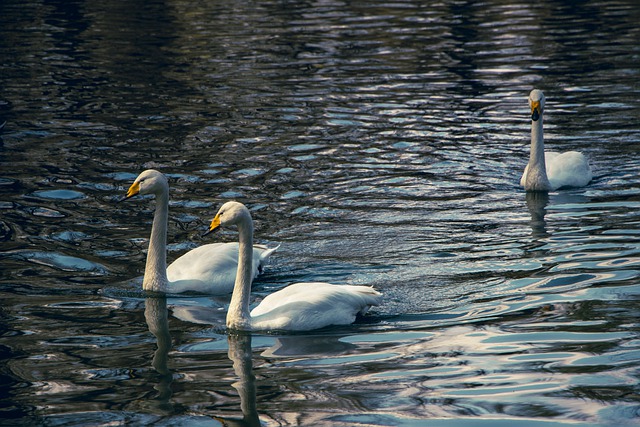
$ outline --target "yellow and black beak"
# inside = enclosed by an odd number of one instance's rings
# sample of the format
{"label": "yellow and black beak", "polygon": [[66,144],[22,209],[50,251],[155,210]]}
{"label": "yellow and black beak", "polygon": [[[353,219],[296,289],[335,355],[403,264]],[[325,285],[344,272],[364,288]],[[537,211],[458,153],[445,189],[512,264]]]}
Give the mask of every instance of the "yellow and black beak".
{"label": "yellow and black beak", "polygon": [[538,121],[542,114],[541,106],[540,105],[540,101],[532,101],[531,104],[531,117],[532,121]]}
{"label": "yellow and black beak", "polygon": [[208,231],[206,231],[203,235],[203,237],[215,231],[220,228],[221,223],[220,218],[220,214],[217,214],[212,221],[209,227]]}
{"label": "yellow and black beak", "polygon": [[140,190],[140,183],[137,181],[130,186],[125,196],[122,200],[126,200],[139,194]]}

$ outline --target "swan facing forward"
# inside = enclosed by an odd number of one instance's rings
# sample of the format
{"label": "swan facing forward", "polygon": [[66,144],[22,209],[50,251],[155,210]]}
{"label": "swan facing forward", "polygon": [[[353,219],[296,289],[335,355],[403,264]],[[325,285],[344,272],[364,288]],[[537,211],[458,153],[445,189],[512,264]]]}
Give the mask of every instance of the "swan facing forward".
{"label": "swan facing forward", "polygon": [[232,201],[224,204],[212,221],[207,234],[221,226],[238,225],[240,251],[237,275],[226,321],[227,328],[238,330],[272,330],[307,331],[321,328],[331,325],[344,325],[353,323],[358,314],[364,314],[371,306],[380,305],[382,295],[371,287],[361,286],[335,285],[321,282],[295,283],[265,297],[260,304],[249,312],[249,301],[252,277],[251,271],[252,257],[253,222],[249,211],[243,204]]}
{"label": "swan facing forward", "polygon": [[[177,259],[167,268],[166,263],[166,245],[167,239],[169,187],[166,176],[155,170],[145,170],[136,179],[127,192],[125,200],[138,195],[155,194],[156,204],[142,288],[147,291],[177,293],[191,291],[215,295],[229,294],[233,289],[238,263],[239,244],[235,243],[217,243],[200,246],[186,253]],[[264,246],[253,246],[254,261],[250,267],[250,273],[253,277],[257,276],[264,262],[277,248],[268,249]]]}
{"label": "swan facing forward", "polygon": [[531,142],[530,158],[522,176],[520,183],[526,191],[549,191],[556,190],[562,187],[580,187],[585,186],[592,180],[592,171],[584,155],[580,152],[572,151],[561,153],[544,151],[543,120],[545,97],[542,91],[535,89],[529,94],[529,103],[532,115]]}

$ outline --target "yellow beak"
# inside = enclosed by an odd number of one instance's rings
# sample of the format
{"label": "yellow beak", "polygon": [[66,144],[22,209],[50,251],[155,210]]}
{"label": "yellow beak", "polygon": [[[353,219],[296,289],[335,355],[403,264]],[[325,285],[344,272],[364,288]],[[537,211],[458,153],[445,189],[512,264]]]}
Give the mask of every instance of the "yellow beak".
{"label": "yellow beak", "polygon": [[136,195],[140,192],[140,186],[139,182],[134,182],[130,187],[127,192],[125,198],[126,199],[132,197]]}
{"label": "yellow beak", "polygon": [[531,116],[533,121],[537,121],[540,117],[542,113],[542,112],[539,101],[532,101],[531,104]]}
{"label": "yellow beak", "polygon": [[532,114],[534,110],[539,110],[540,106],[540,102],[538,101],[532,101],[531,104],[531,108]]}
{"label": "yellow beak", "polygon": [[213,219],[211,223],[207,232],[205,232],[203,236],[205,236],[210,233],[213,232],[220,227],[220,216],[218,213]]}

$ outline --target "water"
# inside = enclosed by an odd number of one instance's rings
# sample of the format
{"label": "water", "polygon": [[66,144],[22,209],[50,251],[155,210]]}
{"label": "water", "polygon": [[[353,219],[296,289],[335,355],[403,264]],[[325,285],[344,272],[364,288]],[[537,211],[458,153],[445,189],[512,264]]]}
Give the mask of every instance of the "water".
{"label": "water", "polygon": [[[235,420],[239,425],[532,426],[637,424],[640,415],[638,301],[640,297],[640,84],[640,10],[636,1],[526,2],[405,1],[229,2],[116,2],[4,0],[0,5],[0,122],[8,121],[0,135],[0,171],[1,423],[11,425],[218,425]],[[300,279],[371,285],[385,294],[384,304],[354,325],[295,335],[228,336],[222,326],[228,297],[147,298],[139,290],[153,207],[150,198],[117,203],[140,170],[156,167],[171,177],[169,260],[207,240],[200,237],[219,205],[230,198],[243,201],[253,209],[257,242],[282,245],[254,289],[256,299]],[[529,124],[526,97],[532,86],[544,89],[547,99],[545,126],[548,149],[583,151],[590,159],[596,175],[589,187],[549,193],[548,198],[527,196],[517,185],[528,155]],[[212,240],[233,241],[238,234],[227,229]]]}

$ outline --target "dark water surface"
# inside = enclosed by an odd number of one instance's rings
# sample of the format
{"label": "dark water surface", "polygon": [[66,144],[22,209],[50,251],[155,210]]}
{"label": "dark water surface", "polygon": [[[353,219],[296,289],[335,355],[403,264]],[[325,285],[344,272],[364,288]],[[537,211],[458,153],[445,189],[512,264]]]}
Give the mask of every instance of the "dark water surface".
{"label": "dark water surface", "polygon": [[[8,122],[0,132],[0,423],[10,425],[183,425],[478,426],[634,425],[640,417],[640,9],[637,0],[567,1],[169,1],[3,0],[0,6],[0,123]],[[231,229],[204,241],[200,236],[220,204],[233,198],[247,203],[254,213],[257,242],[281,246],[252,294],[259,298],[294,281],[312,280],[371,285],[385,294],[384,303],[355,325],[295,335],[256,334],[238,337],[225,334],[226,297],[145,298],[140,287],[154,203],[148,198],[115,204],[139,172],[150,166],[171,177],[169,260],[205,241],[233,241],[238,235]],[[547,95],[545,127],[548,149],[583,151],[589,158],[596,174],[589,187],[550,193],[548,197],[526,195],[517,184],[528,157],[529,129],[527,94],[535,86]]]}

